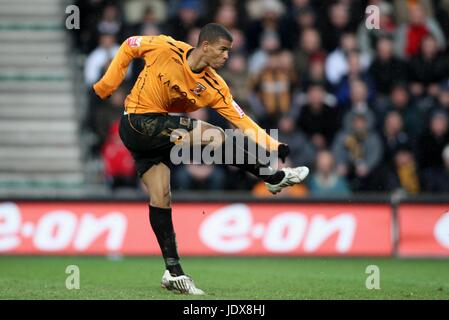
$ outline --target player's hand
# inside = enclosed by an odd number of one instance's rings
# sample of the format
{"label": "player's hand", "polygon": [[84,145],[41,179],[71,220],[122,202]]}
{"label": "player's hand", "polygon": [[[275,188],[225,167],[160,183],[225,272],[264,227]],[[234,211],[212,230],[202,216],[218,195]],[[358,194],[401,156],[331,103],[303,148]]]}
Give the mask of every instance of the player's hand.
{"label": "player's hand", "polygon": [[284,163],[286,159],[286,158],[290,153],[290,149],[288,145],[286,144],[280,144],[278,147],[278,158],[281,159],[282,163]]}
{"label": "player's hand", "polygon": [[108,96],[103,98],[100,95],[99,96],[92,85],[89,90],[90,91],[90,95],[95,99],[99,101],[104,100],[105,100],[111,97],[112,94]]}

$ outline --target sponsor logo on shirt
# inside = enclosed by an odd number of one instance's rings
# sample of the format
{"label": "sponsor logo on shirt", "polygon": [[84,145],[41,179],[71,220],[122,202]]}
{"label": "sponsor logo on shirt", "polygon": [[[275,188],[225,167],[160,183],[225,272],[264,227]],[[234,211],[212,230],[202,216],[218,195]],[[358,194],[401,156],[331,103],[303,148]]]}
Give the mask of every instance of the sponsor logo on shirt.
{"label": "sponsor logo on shirt", "polygon": [[142,39],[143,38],[139,36],[135,36],[127,39],[127,44],[131,47],[135,48],[136,47],[140,47]]}
{"label": "sponsor logo on shirt", "polygon": [[188,97],[188,93],[187,92],[182,90],[180,86],[176,84],[173,84],[171,81],[165,74],[159,73],[158,75],[158,79],[160,80],[163,85],[176,92],[180,95],[181,98],[186,99],[192,104],[194,105],[196,104],[196,100],[192,98],[193,99],[189,99]]}
{"label": "sponsor logo on shirt", "polygon": [[245,114],[244,112],[237,103],[233,100],[232,103],[232,105],[239,115],[242,119]]}

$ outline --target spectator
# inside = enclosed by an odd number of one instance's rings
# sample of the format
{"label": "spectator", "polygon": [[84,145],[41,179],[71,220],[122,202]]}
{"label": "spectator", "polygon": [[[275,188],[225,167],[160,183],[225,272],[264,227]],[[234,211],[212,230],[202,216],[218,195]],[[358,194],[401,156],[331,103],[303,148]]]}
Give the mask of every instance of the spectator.
{"label": "spectator", "polygon": [[92,152],[97,155],[100,151],[102,146],[110,135],[110,126],[117,121],[123,113],[123,107],[126,93],[123,89],[119,89],[113,93],[110,99],[106,100],[100,100],[95,97],[92,98],[92,102],[97,104],[90,105],[90,110],[89,128],[95,136],[95,140],[92,145]]}
{"label": "spectator", "polygon": [[215,22],[221,24],[231,31],[236,28],[237,28],[237,13],[236,9],[233,5],[229,4],[222,4],[218,9],[215,15],[215,19],[214,20]]}
{"label": "spectator", "polygon": [[442,152],[443,164],[442,166],[434,168],[429,168],[424,171],[424,181],[425,191],[432,192],[442,192],[449,193],[449,145],[446,145]]}
{"label": "spectator", "polygon": [[99,35],[105,34],[114,35],[116,39],[121,43],[127,36],[125,33],[127,27],[123,18],[120,13],[119,6],[113,3],[107,3],[103,10],[101,19],[98,21],[97,26],[96,33]]}
{"label": "spectator", "polygon": [[233,37],[233,46],[232,51],[234,54],[238,53],[243,54],[246,50],[245,45],[246,47],[246,40],[244,34],[241,29],[239,29],[237,24],[238,20],[237,21],[238,14],[235,6],[230,4],[225,3],[219,7],[215,15],[214,22],[224,25],[231,33]]}
{"label": "spectator", "polygon": [[311,195],[316,196],[331,197],[348,196],[351,192],[345,179],[337,174],[334,157],[332,153],[326,150],[322,150],[317,154],[315,169],[311,177],[306,181]]}
{"label": "spectator", "polygon": [[320,150],[329,147],[333,140],[336,131],[339,125],[335,110],[325,103],[325,94],[323,86],[319,84],[310,85],[307,91],[307,102],[301,109],[297,124],[298,128],[302,130],[310,140],[316,149]]}
{"label": "spectator", "polygon": [[[308,87],[314,83],[321,83],[326,92],[331,92],[333,89],[333,87],[327,79],[325,74],[325,70],[324,57],[323,58],[316,56],[311,59],[309,64],[307,67],[306,72],[300,75],[300,81],[301,85],[300,85],[303,90],[307,91]],[[332,96],[334,100],[334,96],[332,95]]]}
{"label": "spectator", "polygon": [[293,68],[293,61],[290,52],[275,52],[270,54],[267,65],[258,76],[251,79],[250,88],[253,93],[250,98],[251,107],[256,113],[263,128],[272,128],[276,126],[278,119],[289,112],[292,102],[293,91],[296,84],[295,76],[292,72]]}
{"label": "spectator", "polygon": [[336,159],[338,173],[348,179],[352,185],[351,189],[357,191],[363,191],[372,190],[371,180],[374,173],[382,158],[383,149],[381,140],[377,133],[375,133],[369,125],[366,111],[361,111],[355,110],[350,112],[350,120],[351,126],[349,130],[341,130],[337,135],[332,149]]}
{"label": "spectator", "polygon": [[[251,18],[246,9],[247,3],[249,1],[225,0],[208,0],[203,2],[206,9],[204,17],[215,17],[215,21],[217,19],[218,11],[220,11],[223,6],[232,6],[235,13],[235,15],[229,11],[225,12],[225,20],[223,20],[224,24],[228,27],[228,22],[230,17],[232,17],[233,25],[232,29],[239,29],[241,32]],[[218,23],[220,22],[214,21]],[[225,9],[228,10],[229,8]]]}
{"label": "spectator", "polygon": [[323,46],[327,52],[331,52],[337,49],[339,45],[339,40],[345,33],[354,31],[351,22],[350,9],[345,3],[341,2],[334,2],[329,8],[328,13],[328,20],[324,20],[327,22],[322,29],[323,42]]}
{"label": "spectator", "polygon": [[162,28],[165,33],[173,37],[177,40],[183,41],[187,41],[187,37],[190,30],[194,28],[198,28],[202,27],[205,23],[200,14],[203,9],[201,0],[182,0],[180,4],[179,9],[176,15],[172,17],[166,22],[164,27]]}
{"label": "spectator", "polygon": [[301,33],[300,42],[300,47],[294,51],[295,71],[301,76],[307,72],[310,65],[313,61],[318,60],[324,60],[326,55],[321,46],[321,42],[320,35],[317,29],[310,28],[305,30]]}
{"label": "spectator", "polygon": [[443,110],[444,111],[449,112],[449,80],[445,81],[439,85],[437,97],[431,100],[431,104],[428,107],[428,109],[424,109],[423,112],[425,114],[424,118],[426,123],[429,123],[430,118],[432,114],[439,110]]}
{"label": "spectator", "polygon": [[282,3],[278,0],[260,0],[262,1],[257,1],[256,5],[260,7],[262,16],[254,21],[250,23],[245,33],[246,35],[248,49],[250,53],[253,53],[259,46],[263,38],[270,34],[280,40],[281,39],[280,32],[280,23],[281,17],[284,12],[284,7]]}
{"label": "spectator", "polygon": [[102,34],[100,37],[98,47],[92,52],[88,56],[85,63],[84,78],[86,85],[91,86],[100,79],[101,76],[118,50],[119,46],[116,42],[116,37],[111,34]]}
{"label": "spectator", "polygon": [[290,117],[285,116],[280,119],[278,126],[279,130],[279,140],[284,142],[289,145],[290,149],[290,153],[289,158],[293,166],[312,166],[313,164],[316,153],[315,149],[304,134],[296,128],[295,123]]}
{"label": "spectator", "polygon": [[[394,85],[390,95],[389,101],[387,101],[384,114],[379,117],[383,118],[385,113],[393,110],[398,112],[401,116],[403,120],[405,130],[411,139],[416,139],[422,132],[424,124],[424,121],[422,112],[412,100],[408,91],[407,86],[401,83],[398,83]],[[382,111],[379,106],[378,110]]]}
{"label": "spectator", "polygon": [[434,16],[434,7],[433,3],[441,1],[439,0],[435,1],[431,0],[409,0],[405,1],[401,0],[393,0],[394,7],[395,13],[395,20],[399,23],[406,23],[409,19],[409,6],[418,4],[417,5],[421,6],[425,15],[432,17]]}
{"label": "spectator", "polygon": [[449,117],[447,111],[443,110],[438,110],[432,114],[430,120],[429,127],[425,133],[420,137],[419,144],[419,152],[420,150],[419,159],[420,167],[423,169],[434,167],[442,167],[442,160],[441,156],[443,149],[449,142]]}
{"label": "spectator", "polygon": [[411,150],[404,146],[403,146],[394,152],[394,164],[387,176],[387,183],[386,190],[391,191],[395,191],[402,190],[410,194],[416,194],[420,191],[421,185],[420,179],[417,166],[416,161],[413,154]]}
{"label": "spectator", "polygon": [[302,1],[303,5],[294,6],[296,7],[288,12],[280,26],[281,30],[281,34],[280,34],[282,45],[285,48],[291,50],[298,46],[298,41],[302,36],[305,30],[312,29],[316,28],[316,14],[314,10],[311,6],[307,4],[310,1]]}
{"label": "spectator", "polygon": [[154,7],[149,6],[145,10],[142,20],[133,27],[133,35],[155,35],[160,34],[160,29],[159,22],[156,16],[156,14],[153,8]]}
{"label": "spectator", "polygon": [[188,33],[187,36],[186,42],[192,46],[192,47],[196,47],[201,29],[197,27],[193,27],[195,28],[191,28]]}
{"label": "spectator", "polygon": [[445,52],[449,54],[449,46],[447,45],[449,42],[449,1],[447,0],[437,1],[436,13],[436,17],[439,24],[444,33],[445,38],[446,48]]}
{"label": "spectator", "polygon": [[400,26],[398,30],[395,43],[396,43],[396,50],[398,55],[403,58],[411,58],[419,53],[422,41],[426,35],[431,34],[437,40],[437,46],[439,50],[444,50],[446,44],[445,41],[443,32],[437,22],[432,17],[427,16],[422,6],[418,3],[408,6],[408,22]]}
{"label": "spectator", "polygon": [[203,164],[191,164],[183,167],[175,171],[173,180],[176,188],[179,190],[220,190],[224,189],[225,185],[225,176],[224,169],[220,166],[209,165]]}
{"label": "spectator", "polygon": [[[167,10],[167,17],[170,19],[177,16],[182,9],[186,7],[191,7],[197,10],[198,16],[203,16],[209,12],[205,11],[211,7],[207,6],[208,2],[214,3],[214,0],[206,0],[208,1],[202,0],[161,0],[166,2]],[[215,4],[214,8],[218,7]]]}
{"label": "spectator", "polygon": [[[379,52],[378,46],[379,48],[378,41],[381,39],[393,39],[396,31],[396,25],[394,21],[393,11],[393,7],[390,3],[383,1],[376,1],[380,3],[374,4],[378,6],[380,15],[379,18],[379,28],[367,28],[366,23],[366,17],[360,24],[357,30],[357,41],[359,45],[362,52],[369,55],[373,59],[376,54],[376,47]],[[391,42],[392,46],[395,43]],[[375,0],[370,2],[376,2]]]}
{"label": "spectator", "polygon": [[412,94],[417,97],[424,95],[436,96],[438,93],[438,89],[439,83],[448,77],[449,68],[447,58],[439,52],[436,40],[430,33],[422,38],[422,44],[419,52],[411,59],[409,67],[409,78],[411,82],[410,89]]}
{"label": "spectator", "polygon": [[266,33],[261,39],[260,48],[256,50],[253,54],[250,55],[248,63],[248,71],[251,76],[257,76],[266,66],[268,62],[268,57],[276,52],[280,51],[280,42],[279,38],[276,33]]}
{"label": "spectator", "polygon": [[350,101],[351,87],[354,80],[359,80],[363,82],[367,90],[367,95],[366,100],[372,101],[374,97],[375,92],[374,88],[374,84],[370,75],[367,71],[362,68],[360,59],[361,57],[359,51],[353,50],[348,53],[347,58],[348,66],[348,70],[347,74],[343,76],[337,85],[335,91],[336,96],[338,105],[342,106],[346,106]]}
{"label": "spectator", "polygon": [[385,117],[382,137],[384,149],[384,163],[388,165],[393,165],[393,155],[401,148],[405,146],[411,146],[412,142],[408,134],[404,130],[404,126],[402,118],[400,114],[396,111],[389,111]]}
{"label": "spectator", "polygon": [[[136,32],[135,34],[138,35],[150,36],[162,34],[158,24],[155,21],[154,14],[152,9],[147,9],[143,22],[138,24],[135,28]],[[131,78],[128,80],[132,83],[134,83],[143,69],[145,65],[145,61],[141,58],[137,58],[132,61],[130,69],[131,71]]]}
{"label": "spectator", "polygon": [[375,58],[369,69],[369,73],[372,77],[374,82],[376,93],[382,96],[377,99],[386,97],[390,93],[394,83],[406,81],[407,75],[407,70],[404,62],[394,56],[393,47],[394,44],[392,39],[387,37],[383,37],[377,39],[376,51]]}
{"label": "spectator", "polygon": [[438,99],[438,107],[447,111],[448,113],[449,111],[449,79],[442,84],[441,85],[439,92]]}
{"label": "spectator", "polygon": [[228,84],[234,98],[239,104],[247,113],[251,113],[251,110],[246,110],[249,109],[249,98],[247,64],[246,57],[242,54],[238,53],[230,56],[225,68],[219,73]]}
{"label": "spectator", "polygon": [[[349,64],[347,59],[348,53],[354,50],[358,49],[356,39],[353,33],[346,32],[341,35],[340,39],[340,43],[338,47],[327,56],[325,64],[326,77],[332,85],[336,85],[339,83],[343,76],[347,74],[349,70]],[[360,66],[362,71],[367,70],[370,64],[370,58],[368,54],[361,53],[360,60]]]}
{"label": "spectator", "polygon": [[376,125],[376,114],[372,111],[372,107],[368,101],[368,92],[367,85],[362,81],[358,79],[353,79],[350,84],[350,101],[349,108],[346,106],[340,106],[339,114],[343,114],[343,121],[342,123],[345,129],[350,129],[352,125],[352,115],[349,111],[354,111],[361,112],[365,113],[366,119],[370,128],[374,128]]}
{"label": "spectator", "polygon": [[70,32],[75,38],[75,40],[77,47],[83,54],[87,54],[93,50],[97,46],[98,42],[98,36],[96,31],[96,27],[98,20],[98,16],[100,12],[102,12],[104,4],[103,1],[92,1],[76,0],[74,3],[79,9],[82,14],[82,19],[80,19],[80,29],[76,32]]}
{"label": "spectator", "polygon": [[101,151],[104,167],[104,173],[108,186],[113,190],[124,187],[136,188],[138,185],[138,181],[133,159],[123,144],[119,136],[119,122],[115,121],[111,126],[106,140],[102,148],[102,153]]}

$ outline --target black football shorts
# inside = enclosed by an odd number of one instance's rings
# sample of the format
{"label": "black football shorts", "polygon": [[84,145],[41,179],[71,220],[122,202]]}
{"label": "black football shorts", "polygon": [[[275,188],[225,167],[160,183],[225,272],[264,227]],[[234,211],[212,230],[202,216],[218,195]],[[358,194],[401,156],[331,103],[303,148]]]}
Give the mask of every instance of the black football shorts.
{"label": "black football shorts", "polygon": [[171,132],[176,129],[183,129],[189,131],[193,129],[195,120],[187,117],[170,115],[165,113],[148,113],[144,114],[126,114],[121,117],[119,134],[124,144],[131,153],[135,161],[137,171],[140,177],[154,165],[162,162],[170,167],[171,163],[170,158],[170,152],[175,143],[171,141]]}

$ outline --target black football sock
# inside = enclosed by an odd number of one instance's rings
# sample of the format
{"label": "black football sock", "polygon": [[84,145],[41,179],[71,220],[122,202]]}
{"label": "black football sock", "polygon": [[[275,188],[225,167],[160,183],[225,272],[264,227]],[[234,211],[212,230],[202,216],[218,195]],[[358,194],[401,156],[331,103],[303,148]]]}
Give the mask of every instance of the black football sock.
{"label": "black football sock", "polygon": [[[281,182],[285,175],[284,171],[274,171],[268,164],[264,164],[259,160],[257,156],[248,151],[247,142],[248,144],[248,139],[244,138],[245,144],[241,146],[241,143],[236,143],[236,140],[232,137],[228,137],[228,139],[234,139],[232,142],[233,153],[232,166],[239,168],[252,174],[266,182],[272,184],[277,184]],[[221,147],[222,157],[222,162],[225,163],[226,157],[225,153],[226,147],[224,142]],[[243,160],[244,163],[237,163],[236,156],[238,152],[242,153],[244,155]],[[271,174],[261,174],[261,168],[269,169],[265,171],[271,171]],[[258,148],[262,148],[259,145]]]}
{"label": "black football sock", "polygon": [[150,223],[155,234],[163,256],[166,268],[173,276],[185,275],[179,262],[180,259],[177,250],[176,237],[174,231],[172,220],[172,212],[171,208],[162,208],[154,207],[150,205],[149,210]]}
{"label": "black football sock", "polygon": [[280,170],[273,174],[268,176],[264,176],[267,178],[263,179],[263,180],[268,183],[271,184],[276,184],[280,183],[285,176],[285,174],[284,172]]}

